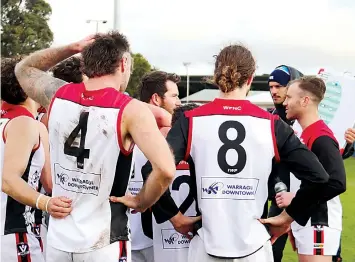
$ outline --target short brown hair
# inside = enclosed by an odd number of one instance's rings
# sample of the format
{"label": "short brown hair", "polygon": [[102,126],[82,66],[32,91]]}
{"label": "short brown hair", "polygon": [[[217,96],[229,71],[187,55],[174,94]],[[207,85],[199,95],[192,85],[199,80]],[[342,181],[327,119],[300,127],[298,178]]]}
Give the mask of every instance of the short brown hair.
{"label": "short brown hair", "polygon": [[17,63],[21,61],[23,57],[19,56],[14,58],[2,58],[1,61],[1,99],[8,103],[16,105],[20,104],[26,101],[28,97],[20,85],[15,75],[15,67]]}
{"label": "short brown hair", "polygon": [[54,77],[61,79],[67,82],[76,83],[81,83],[83,80],[83,74],[81,71],[81,57],[75,56],[73,56],[61,62],[51,69],[51,71]]}
{"label": "short brown hair", "polygon": [[130,47],[128,41],[124,35],[116,31],[112,31],[105,34],[97,34],[93,43],[84,48],[82,52],[82,57],[83,61],[82,68],[82,72],[89,78],[102,76],[112,74],[116,71],[119,66],[119,63],[125,53],[130,51]]}
{"label": "short brown hair", "polygon": [[256,63],[252,54],[249,49],[241,45],[229,45],[220,52],[216,58],[213,82],[219,87],[222,92],[229,92],[239,87],[239,88],[243,86],[246,82],[254,73],[256,69]]}
{"label": "short brown hair", "polygon": [[298,83],[299,84],[299,88],[303,90],[312,94],[316,100],[318,102],[322,101],[323,98],[326,91],[326,87],[325,83],[321,78],[314,76],[305,76],[291,82],[290,82],[288,86],[289,86],[294,83]]}
{"label": "short brown hair", "polygon": [[168,73],[163,71],[153,71],[144,75],[142,79],[138,89],[140,98],[141,101],[144,102],[148,103],[150,100],[153,94],[156,94],[155,93],[162,98],[163,98],[165,93],[167,92],[166,83],[169,80],[175,83],[181,82],[180,81],[180,77],[177,75],[172,73]]}

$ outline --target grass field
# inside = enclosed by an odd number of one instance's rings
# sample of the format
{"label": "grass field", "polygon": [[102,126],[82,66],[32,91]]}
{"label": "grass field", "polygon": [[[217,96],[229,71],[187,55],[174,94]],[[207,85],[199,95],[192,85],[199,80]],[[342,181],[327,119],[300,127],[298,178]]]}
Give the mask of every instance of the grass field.
{"label": "grass field", "polygon": [[[341,199],[343,208],[343,221],[342,244],[342,256],[344,262],[355,262],[355,239],[354,235],[355,229],[355,175],[355,158],[350,158],[345,161],[346,172],[347,176],[347,191],[341,195]],[[287,262],[294,262],[298,261],[296,253],[292,251],[291,245],[288,242],[285,251],[284,256],[282,261]]]}

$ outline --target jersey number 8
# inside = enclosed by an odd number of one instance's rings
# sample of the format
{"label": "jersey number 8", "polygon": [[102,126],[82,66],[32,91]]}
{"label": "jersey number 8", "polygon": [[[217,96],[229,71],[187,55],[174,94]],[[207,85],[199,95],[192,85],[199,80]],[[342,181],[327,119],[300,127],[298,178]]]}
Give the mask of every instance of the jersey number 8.
{"label": "jersey number 8", "polygon": [[[241,172],[245,167],[247,158],[245,149],[240,145],[245,139],[246,135],[246,131],[244,126],[240,122],[236,121],[226,121],[221,124],[218,131],[218,135],[220,139],[223,144],[218,151],[217,158],[218,164],[222,171],[228,174],[237,174]],[[238,155],[238,159],[237,163],[233,166],[229,165],[226,158],[227,153],[229,149],[234,149]],[[234,140],[230,140],[227,136],[227,131],[231,128],[237,130],[237,135]]]}

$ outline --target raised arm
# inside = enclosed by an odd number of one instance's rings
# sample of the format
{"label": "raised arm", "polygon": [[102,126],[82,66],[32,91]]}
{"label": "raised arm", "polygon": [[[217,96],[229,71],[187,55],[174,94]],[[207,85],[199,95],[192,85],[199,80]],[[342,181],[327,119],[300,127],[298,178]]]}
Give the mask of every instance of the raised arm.
{"label": "raised arm", "polygon": [[66,83],[65,81],[55,78],[46,72],[47,71],[58,63],[73,55],[82,51],[84,47],[93,42],[93,36],[89,36],[83,40],[61,47],[50,48],[38,51],[25,58],[16,65],[15,72],[17,78],[21,86],[28,96],[41,105],[46,108],[49,106],[51,99],[57,90]]}

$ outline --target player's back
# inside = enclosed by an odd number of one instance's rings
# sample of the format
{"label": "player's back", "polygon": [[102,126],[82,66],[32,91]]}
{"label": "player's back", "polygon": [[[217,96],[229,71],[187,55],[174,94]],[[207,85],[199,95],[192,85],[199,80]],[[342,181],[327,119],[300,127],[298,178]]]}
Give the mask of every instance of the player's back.
{"label": "player's back", "polygon": [[272,168],[272,158],[277,155],[276,142],[274,131],[274,116],[245,100],[227,100],[217,99],[210,103],[185,113],[189,120],[188,149],[187,155],[191,156],[194,165],[196,182],[198,205],[203,219],[202,228],[198,231],[199,235],[204,241],[207,253],[220,257],[241,257],[249,255],[263,246],[270,237],[265,228],[257,219],[261,217],[268,194],[267,182]]}
{"label": "player's back", "polygon": [[128,240],[128,235],[126,207],[117,203],[112,203],[108,200],[110,195],[123,196],[126,191],[130,173],[132,154],[123,148],[121,138],[121,119],[124,108],[132,99],[112,88],[108,88],[92,91],[85,90],[84,83],[79,84],[69,84],[59,89],[52,101],[49,111],[49,130],[51,162],[53,178],[53,196],[64,196],[72,199],[72,205],[73,209],[70,215],[64,219],[51,219],[48,234],[48,242],[55,248],[68,252],[86,252],[97,249],[120,240]]}

